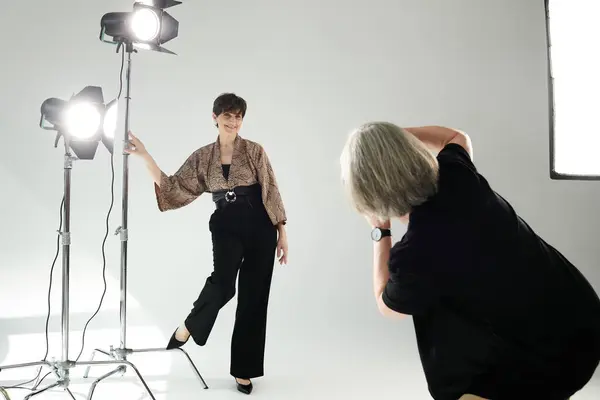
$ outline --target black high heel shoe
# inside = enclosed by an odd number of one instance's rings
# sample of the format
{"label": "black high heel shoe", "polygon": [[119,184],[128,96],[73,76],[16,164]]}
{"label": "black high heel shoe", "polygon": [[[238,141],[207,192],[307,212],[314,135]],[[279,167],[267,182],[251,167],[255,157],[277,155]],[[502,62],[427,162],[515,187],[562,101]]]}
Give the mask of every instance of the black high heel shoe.
{"label": "black high heel shoe", "polygon": [[245,394],[251,394],[253,387],[252,382],[246,385],[239,383],[236,378],[236,380],[237,390]]}
{"label": "black high heel shoe", "polygon": [[172,335],[170,339],[166,348],[168,350],[169,350],[182,347],[189,339],[189,335],[185,342],[183,342],[176,339],[176,333],[178,329],[179,328],[177,328]]}

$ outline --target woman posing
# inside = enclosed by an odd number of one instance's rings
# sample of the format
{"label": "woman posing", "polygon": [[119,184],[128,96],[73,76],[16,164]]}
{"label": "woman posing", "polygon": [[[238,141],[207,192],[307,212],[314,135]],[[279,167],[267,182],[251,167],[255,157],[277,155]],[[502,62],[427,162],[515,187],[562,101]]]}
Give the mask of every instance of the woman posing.
{"label": "woman posing", "polygon": [[187,317],[173,334],[167,346],[170,349],[182,346],[191,336],[195,343],[201,346],[205,345],[221,308],[236,295],[236,280],[239,272],[237,309],[231,344],[231,375],[235,377],[239,391],[250,395],[253,387],[250,379],[263,376],[267,312],[275,253],[281,265],[287,263],[288,247],[285,226],[287,218],[274,173],[266,153],[260,144],[240,137],[239,132],[248,107],[246,101],[232,93],[225,93],[214,99],[213,118],[219,134],[215,141],[193,152],[175,174],[170,176],[161,171],[140,140],[131,133],[128,152],[137,155],[145,162],[154,182],[159,211],[175,210],[189,204],[205,192],[210,192],[216,208],[210,219],[209,226],[212,237],[214,268]]}

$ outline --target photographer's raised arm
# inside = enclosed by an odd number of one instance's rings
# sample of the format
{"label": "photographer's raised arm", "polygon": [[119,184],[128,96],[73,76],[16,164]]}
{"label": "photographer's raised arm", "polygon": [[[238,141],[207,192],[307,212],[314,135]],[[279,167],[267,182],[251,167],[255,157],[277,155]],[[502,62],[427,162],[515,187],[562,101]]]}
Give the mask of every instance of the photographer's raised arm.
{"label": "photographer's raised arm", "polygon": [[471,140],[467,134],[458,130],[440,126],[424,126],[422,127],[416,127],[404,128],[404,130],[414,135],[418,139],[431,149],[437,153],[443,149],[447,144],[456,143],[464,148],[472,159],[473,157],[473,152]]}

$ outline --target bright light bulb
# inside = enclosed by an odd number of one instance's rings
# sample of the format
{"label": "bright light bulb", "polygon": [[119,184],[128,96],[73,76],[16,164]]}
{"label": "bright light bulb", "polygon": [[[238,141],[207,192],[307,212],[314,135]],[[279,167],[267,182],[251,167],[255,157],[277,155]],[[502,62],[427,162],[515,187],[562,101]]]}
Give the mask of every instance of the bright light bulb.
{"label": "bright light bulb", "polygon": [[139,41],[149,41],[154,40],[158,36],[160,29],[160,21],[158,15],[152,10],[145,7],[134,12],[131,22],[131,29]]}
{"label": "bright light bulb", "polygon": [[67,131],[73,138],[86,140],[92,138],[98,131],[101,121],[101,115],[98,109],[93,104],[81,102],[73,104],[66,109],[65,119]]}
{"label": "bright light bulb", "polygon": [[140,49],[145,50],[151,50],[152,48],[149,44],[141,43],[134,43],[133,46]]}
{"label": "bright light bulb", "polygon": [[103,124],[103,132],[105,137],[109,139],[113,139],[116,131],[117,126],[118,114],[118,102],[115,102],[109,105],[106,111]]}

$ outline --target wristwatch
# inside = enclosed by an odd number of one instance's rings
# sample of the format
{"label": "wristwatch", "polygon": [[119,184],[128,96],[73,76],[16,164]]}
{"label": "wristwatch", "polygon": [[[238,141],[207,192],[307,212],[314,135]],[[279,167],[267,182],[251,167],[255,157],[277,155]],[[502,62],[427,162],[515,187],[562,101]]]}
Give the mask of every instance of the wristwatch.
{"label": "wristwatch", "polygon": [[391,236],[391,230],[389,229],[375,227],[371,232],[371,236],[372,240],[377,242],[381,240],[384,237]]}

